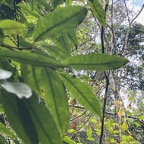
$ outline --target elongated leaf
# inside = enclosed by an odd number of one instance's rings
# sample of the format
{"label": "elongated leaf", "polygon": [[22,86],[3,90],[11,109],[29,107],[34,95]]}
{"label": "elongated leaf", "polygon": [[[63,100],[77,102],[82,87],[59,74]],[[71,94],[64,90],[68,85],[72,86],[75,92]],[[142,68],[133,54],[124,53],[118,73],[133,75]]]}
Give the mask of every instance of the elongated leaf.
{"label": "elongated leaf", "polygon": [[71,139],[70,137],[66,136],[65,136],[63,140],[64,141],[63,144],[76,144],[76,142],[72,140]]}
{"label": "elongated leaf", "polygon": [[0,80],[3,79],[7,79],[11,77],[12,73],[9,71],[5,71],[7,70],[0,69]]}
{"label": "elongated leaf", "polygon": [[68,35],[71,41],[72,41],[76,48],[77,48],[78,42],[76,34],[74,31],[75,30],[68,32]]}
{"label": "elongated leaf", "polygon": [[41,95],[48,107],[53,117],[56,122],[58,128],[62,134],[62,136],[64,136],[67,130],[69,121],[69,112],[67,100],[65,89],[63,84],[61,80],[56,72],[46,68],[42,68],[26,66],[23,66],[22,73],[23,76],[26,81],[33,89],[34,90],[39,90],[40,95]]}
{"label": "elongated leaf", "polygon": [[3,144],[8,144],[8,142],[4,136],[0,135],[0,143]]}
{"label": "elongated leaf", "polygon": [[29,0],[29,3],[31,7],[32,12],[33,11],[37,3],[37,0]]}
{"label": "elongated leaf", "polygon": [[[31,7],[30,7],[26,5],[24,4],[26,3],[19,3],[20,11],[21,11],[23,15],[29,15],[27,16],[34,18],[32,19],[37,18],[35,19],[40,18],[40,16],[37,12],[33,10],[39,1],[35,0],[30,0],[29,2]],[[22,16],[24,20],[26,18]]]}
{"label": "elongated leaf", "polygon": [[4,34],[1,28],[0,29],[0,44],[2,44],[4,40]]}
{"label": "elongated leaf", "polygon": [[72,96],[76,98],[80,104],[81,104],[88,110],[94,114],[98,115],[101,119],[102,115],[102,114],[99,102],[95,95],[91,90],[89,86],[83,82],[78,78],[71,78],[73,77],[65,73],[61,73],[61,76],[63,81],[65,85],[68,89],[72,95]]}
{"label": "elongated leaf", "polygon": [[90,53],[91,54],[84,55],[72,56],[68,58],[64,61],[64,64],[71,66],[72,68],[80,70],[80,69],[87,70],[108,70],[117,68],[121,67],[129,61],[124,58],[113,55],[102,54]]}
{"label": "elongated leaf", "polygon": [[99,22],[102,26],[106,27],[106,15],[104,10],[102,6],[99,1],[100,0],[89,0],[88,3],[90,6],[95,17]]}
{"label": "elongated leaf", "polygon": [[4,20],[1,20],[0,23],[0,29],[2,29],[4,34],[5,35],[9,36],[15,34],[16,35],[24,32],[25,30],[26,32],[26,26],[23,24],[19,22],[13,20],[9,20],[8,19]]}
{"label": "elongated leaf", "polygon": [[22,63],[34,65],[39,66],[57,67],[63,67],[66,66],[55,59],[49,56],[49,57],[44,56],[28,52],[13,51],[9,50],[0,50],[0,57],[2,58],[6,58]]}
{"label": "elongated leaf", "polygon": [[38,21],[36,28],[35,28],[33,36],[34,40],[35,41],[44,40],[50,37],[54,37],[62,34],[67,32],[76,27],[82,22],[85,17],[87,13],[87,11],[84,7],[78,6],[68,6],[70,7],[65,7],[61,9],[57,10],[46,15]]}
{"label": "elongated leaf", "polygon": [[11,93],[16,94],[20,99],[25,97],[26,98],[30,98],[32,94],[32,92],[28,85],[27,85],[23,83],[22,83],[18,82],[20,83],[14,82],[9,82],[5,80],[4,80],[0,82],[1,87],[2,87],[7,91]]}
{"label": "elongated leaf", "polygon": [[71,52],[73,45],[70,43],[67,32],[66,34],[63,35],[59,37],[59,41],[63,49],[69,53]]}
{"label": "elongated leaf", "polygon": [[93,133],[91,128],[89,128],[86,132],[87,135],[87,139],[91,141],[95,141],[94,140],[92,133]]}
{"label": "elongated leaf", "polygon": [[68,53],[63,49],[59,47],[48,45],[43,45],[44,48],[48,51],[49,55],[59,60],[63,60],[70,56],[70,54]]}
{"label": "elongated leaf", "polygon": [[5,92],[7,91],[2,91],[2,100],[3,106],[9,122],[18,135],[25,143],[29,144],[39,144],[37,143],[46,144],[61,144],[61,140],[59,132],[52,117],[50,113],[46,107],[43,103],[38,103],[38,98],[34,93],[33,96],[29,99],[19,99],[15,96],[12,94]]}
{"label": "elongated leaf", "polygon": [[16,136],[14,134],[11,130],[1,123],[0,124],[0,132],[3,133],[3,134],[15,139],[16,139]]}
{"label": "elongated leaf", "polygon": [[63,3],[65,1],[63,0],[50,0],[53,8],[55,9],[58,5]]}

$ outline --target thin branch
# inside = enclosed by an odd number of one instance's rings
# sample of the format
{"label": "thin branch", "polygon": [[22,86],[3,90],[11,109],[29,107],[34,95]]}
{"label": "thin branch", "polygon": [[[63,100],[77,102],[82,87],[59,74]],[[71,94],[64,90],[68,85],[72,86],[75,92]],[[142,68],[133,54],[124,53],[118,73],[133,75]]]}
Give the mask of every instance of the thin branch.
{"label": "thin branch", "polygon": [[106,86],[104,98],[103,111],[102,123],[101,128],[101,133],[99,143],[102,144],[103,137],[104,129],[104,121],[106,108],[106,104],[108,95],[108,89],[109,83],[109,79],[106,73],[105,74],[106,82]]}
{"label": "thin branch", "polygon": [[[131,28],[132,24],[138,16],[139,16],[143,9],[144,9],[144,3],[141,9],[140,9],[140,11],[135,15],[135,17],[130,21],[130,20],[128,20],[129,21],[129,26],[126,35],[125,35],[124,46],[123,46],[123,53],[125,54],[126,49],[128,44],[128,35],[129,35],[130,29]],[[128,9],[127,9],[127,6],[126,6],[127,14],[128,14]],[[125,4],[126,5],[126,4]]]}
{"label": "thin branch", "polygon": [[73,108],[73,107],[75,108],[82,109],[86,109],[84,107],[78,106],[73,105],[75,106],[72,105],[68,105]]}
{"label": "thin branch", "polygon": [[83,113],[72,119],[69,121],[72,121],[79,118],[80,117],[86,114],[87,110],[86,109]]}
{"label": "thin branch", "polygon": [[[81,127],[80,127],[76,130],[77,131],[81,130],[86,125],[87,122],[89,122],[90,119],[92,115],[91,114],[88,114],[86,117],[88,117],[88,119],[83,123],[83,125],[81,125]],[[89,117],[88,116],[89,116]]]}
{"label": "thin branch", "polygon": [[[104,72],[106,81],[106,86],[104,98],[103,109],[103,114],[102,118],[101,131],[99,142],[101,144],[102,144],[104,131],[104,124],[105,120],[104,122],[105,115],[106,105],[108,94],[109,80],[108,76],[106,72],[107,71]],[[105,53],[104,40],[104,28],[102,25],[101,30],[101,41],[102,53]],[[108,6],[108,2],[105,6],[105,13],[106,13]]]}

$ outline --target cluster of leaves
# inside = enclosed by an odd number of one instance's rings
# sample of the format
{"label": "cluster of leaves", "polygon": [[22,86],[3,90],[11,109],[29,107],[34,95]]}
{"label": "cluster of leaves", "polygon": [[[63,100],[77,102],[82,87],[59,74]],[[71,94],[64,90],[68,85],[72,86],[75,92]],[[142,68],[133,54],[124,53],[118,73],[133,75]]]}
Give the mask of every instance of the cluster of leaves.
{"label": "cluster of leaves", "polygon": [[123,78],[127,84],[127,86],[131,89],[135,89],[143,90],[143,72],[144,70],[142,64],[142,59],[144,52],[143,53],[144,44],[143,46],[144,36],[144,26],[140,24],[136,23],[134,23],[130,29],[130,31],[128,37],[128,48],[125,50],[123,49],[125,40],[125,35],[127,31],[128,28],[123,26],[119,28],[116,32],[117,44],[116,43],[117,49],[114,51],[119,55],[124,55],[131,60],[131,63],[128,64],[125,68],[126,68],[124,74]]}
{"label": "cluster of leaves", "polygon": [[[65,2],[53,0],[49,3],[43,0],[30,0],[30,2],[2,0],[0,7],[0,65],[1,69],[8,70],[13,72],[13,77],[9,80],[18,82],[19,83],[5,81],[1,81],[1,101],[2,107],[10,125],[14,130],[19,138],[25,143],[59,144],[62,143],[73,143],[69,138],[65,136],[68,128],[69,120],[68,91],[72,97],[73,97],[90,112],[102,118],[102,113],[99,101],[90,87],[79,78],[77,78],[66,72],[70,69],[79,70],[96,70],[101,71],[115,69],[120,67],[129,62],[124,58],[112,55],[91,53],[78,55],[79,54],[72,55],[71,53],[76,50],[78,44],[75,30],[80,23],[84,20],[87,14],[87,8],[80,6],[72,6],[69,0]],[[97,0],[93,1],[89,0],[89,4],[100,24],[105,27],[106,23],[105,13],[101,5]],[[15,136],[11,134],[11,128],[7,128],[1,125],[2,132],[0,136],[1,143],[8,143],[9,137],[15,141]],[[9,78],[10,76],[4,77],[8,73],[11,75],[11,72],[1,70],[0,75],[3,79]],[[26,85],[20,82],[26,83]]]}

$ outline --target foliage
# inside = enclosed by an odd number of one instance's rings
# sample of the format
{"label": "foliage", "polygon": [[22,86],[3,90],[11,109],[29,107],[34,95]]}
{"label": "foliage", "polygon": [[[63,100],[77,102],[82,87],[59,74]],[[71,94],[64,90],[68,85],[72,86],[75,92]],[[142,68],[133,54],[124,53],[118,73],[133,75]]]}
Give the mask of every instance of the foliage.
{"label": "foliage", "polygon": [[[93,51],[86,54],[82,53],[78,54],[78,47],[77,30],[80,30],[80,25],[84,20],[89,12],[87,8],[83,6],[79,2],[74,5],[69,0],[65,1],[52,0],[48,2],[44,0],[16,1],[2,0],[0,3],[0,76],[0,88],[1,86],[0,104],[2,108],[1,113],[5,114],[9,124],[3,123],[7,126],[1,125],[0,127],[1,131],[0,138],[1,143],[8,143],[9,141],[26,143],[43,144],[51,144],[74,143],[67,135],[70,120],[69,105],[69,100],[73,98],[81,104],[88,112],[93,114],[93,117],[97,117],[101,121],[103,117],[102,109],[99,100],[94,91],[88,84],[85,77],[75,77],[70,71],[80,70],[100,71],[113,70],[121,67],[128,63],[128,60],[117,55],[99,54]],[[89,5],[95,17],[103,27],[106,27],[106,15],[102,5],[96,0],[90,0]],[[93,140],[92,133],[92,129],[87,129],[87,136],[89,140]],[[123,123],[123,132],[128,128],[125,126],[126,119]],[[5,80],[9,78],[9,81]],[[16,132],[13,134],[13,130]]]}

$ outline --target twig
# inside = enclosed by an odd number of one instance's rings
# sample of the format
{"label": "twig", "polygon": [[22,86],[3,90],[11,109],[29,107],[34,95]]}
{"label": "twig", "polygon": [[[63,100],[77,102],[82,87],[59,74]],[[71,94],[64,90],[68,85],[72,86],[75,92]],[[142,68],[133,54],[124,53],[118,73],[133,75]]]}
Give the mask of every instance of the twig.
{"label": "twig", "polygon": [[72,119],[69,121],[72,121],[76,119],[77,119],[85,114],[86,114],[87,110],[86,109],[83,113]]}
{"label": "twig", "polygon": [[[134,18],[130,21],[129,16],[128,9],[126,5],[126,2],[125,5],[127,13],[129,25],[128,29],[125,36],[124,44],[123,48],[123,52],[125,55],[125,51],[127,47],[128,43],[128,37],[130,30],[131,27],[133,22],[134,22],[134,21],[140,14],[144,8],[144,3],[143,5],[139,12],[136,14]],[[125,2],[125,1],[124,0],[124,2]]]}
{"label": "twig", "polygon": [[[90,119],[92,115],[90,114],[89,114],[85,117],[87,117],[89,118],[85,121],[83,125],[80,126],[82,127],[80,127],[75,131],[78,131],[82,129]],[[88,117],[88,116],[89,116],[90,117]]]}
{"label": "twig", "polygon": [[78,106],[73,105],[75,106],[72,105],[68,105],[73,108],[73,107],[75,108],[82,109],[86,109],[84,107]]}

